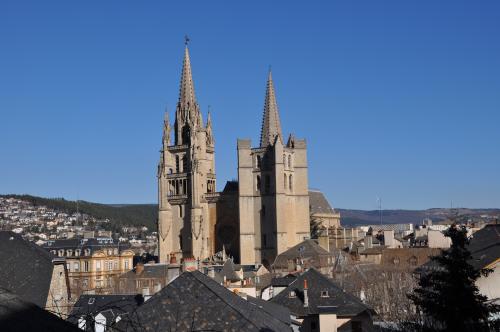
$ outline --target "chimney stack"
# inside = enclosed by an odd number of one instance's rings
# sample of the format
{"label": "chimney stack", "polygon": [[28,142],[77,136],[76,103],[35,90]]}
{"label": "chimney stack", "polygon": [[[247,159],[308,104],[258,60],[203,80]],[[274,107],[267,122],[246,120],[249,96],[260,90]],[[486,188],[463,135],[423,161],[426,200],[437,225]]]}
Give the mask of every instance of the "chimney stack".
{"label": "chimney stack", "polygon": [[135,269],[135,273],[138,275],[142,274],[142,273],[144,270],[144,264],[142,262],[138,262],[136,265]]}
{"label": "chimney stack", "polygon": [[304,279],[304,307],[308,307],[309,306],[308,295],[308,290],[307,279]]}
{"label": "chimney stack", "polygon": [[176,257],[174,253],[171,253],[170,256],[170,262],[168,263],[173,264],[177,264],[177,262]]}

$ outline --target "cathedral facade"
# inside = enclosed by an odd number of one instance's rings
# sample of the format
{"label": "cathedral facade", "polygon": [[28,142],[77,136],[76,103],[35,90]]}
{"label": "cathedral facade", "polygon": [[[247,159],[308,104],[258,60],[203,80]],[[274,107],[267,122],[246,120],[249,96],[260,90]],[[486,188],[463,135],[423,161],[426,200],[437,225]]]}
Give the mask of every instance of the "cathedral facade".
{"label": "cathedral facade", "polygon": [[215,149],[210,113],[205,124],[195,94],[189,52],[186,44],[181,78],[179,97],[176,108],[175,121],[172,128],[167,113],[164,122],[162,147],[158,169],[158,197],[159,207],[158,226],[160,263],[189,258],[206,259],[223,249],[243,264],[271,264],[277,255],[309,237],[309,206],[307,153],[306,142],[291,135],[285,141],[282,132],[272,76],[269,71],[265,99],[260,143],[258,147],[252,147],[250,140],[237,140],[238,162],[238,181],[228,181],[221,193],[216,192]]}

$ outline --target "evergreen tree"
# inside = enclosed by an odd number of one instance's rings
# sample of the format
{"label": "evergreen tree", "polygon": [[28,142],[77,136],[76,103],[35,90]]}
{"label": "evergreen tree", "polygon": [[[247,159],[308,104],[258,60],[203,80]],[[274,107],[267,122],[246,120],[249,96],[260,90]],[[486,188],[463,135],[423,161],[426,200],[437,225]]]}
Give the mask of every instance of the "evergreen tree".
{"label": "evergreen tree", "polygon": [[487,297],[480,294],[475,282],[482,275],[487,276],[492,270],[476,268],[470,264],[472,257],[467,247],[469,240],[464,226],[453,225],[445,232],[445,236],[450,237],[452,242],[451,247],[437,256],[431,257],[431,271],[422,273],[418,282],[418,286],[413,293],[408,295],[416,307],[419,319],[405,324],[406,330],[410,328],[421,331],[489,331],[488,324],[488,318],[491,313],[498,312],[498,306],[488,303]]}

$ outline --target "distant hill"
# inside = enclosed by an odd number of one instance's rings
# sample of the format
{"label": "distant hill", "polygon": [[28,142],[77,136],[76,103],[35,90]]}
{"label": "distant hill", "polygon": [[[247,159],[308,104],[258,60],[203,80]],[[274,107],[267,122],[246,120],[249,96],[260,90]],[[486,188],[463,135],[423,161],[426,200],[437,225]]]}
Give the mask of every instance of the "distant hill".
{"label": "distant hill", "polygon": [[[461,216],[464,218],[469,218],[476,219],[483,215],[496,216],[500,216],[500,209],[472,209],[460,208],[451,210],[443,208],[431,208],[433,209],[421,210],[382,210],[382,224],[409,223],[420,224],[424,218],[429,218],[438,223],[447,220],[450,216],[455,215]],[[342,225],[348,225],[352,226],[357,225],[380,224],[380,210],[374,210],[369,211],[361,210],[338,209],[341,215],[341,221]]]}
{"label": "distant hill", "polygon": [[36,206],[46,206],[52,209],[68,213],[74,213],[78,211],[81,213],[87,214],[99,219],[109,219],[114,228],[124,225],[144,226],[153,231],[157,229],[156,223],[157,219],[157,204],[132,204],[110,205],[83,201],[79,200],[77,206],[77,202],[63,199],[64,198],[45,198],[27,195],[0,195],[3,197],[12,197],[30,202]]}
{"label": "distant hill", "polygon": [[[84,201],[78,201],[78,211],[101,219],[110,219],[113,229],[123,225],[145,226],[152,230],[157,230],[157,204],[103,204]],[[469,218],[476,218],[482,215],[496,216],[500,217],[500,209],[470,209],[462,208],[453,210],[441,208],[435,208],[424,210],[382,210],[382,220],[383,224],[408,223],[420,224],[424,218],[429,218],[438,223],[447,219],[452,213]],[[368,211],[364,210],[340,209],[336,209],[341,213],[341,224],[345,226],[353,226],[375,224],[380,224],[379,210]],[[69,213],[73,213],[77,211],[77,202],[66,200],[62,198],[45,198],[28,195],[0,195],[2,197],[13,197],[27,201],[37,206],[43,205],[53,209]]]}

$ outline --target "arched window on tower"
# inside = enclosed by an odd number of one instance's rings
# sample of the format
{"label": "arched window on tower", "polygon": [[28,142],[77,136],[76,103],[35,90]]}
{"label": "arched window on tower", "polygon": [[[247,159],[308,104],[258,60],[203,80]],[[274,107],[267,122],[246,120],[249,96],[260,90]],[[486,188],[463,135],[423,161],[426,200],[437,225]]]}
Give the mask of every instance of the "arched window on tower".
{"label": "arched window on tower", "polygon": [[185,145],[189,145],[190,143],[190,128],[188,124],[186,124],[182,129],[182,144]]}
{"label": "arched window on tower", "polygon": [[257,175],[256,182],[256,190],[259,191],[261,190],[261,179],[260,175]]}
{"label": "arched window on tower", "polygon": [[291,192],[293,189],[293,182],[292,175],[290,175],[289,178],[289,188]]}
{"label": "arched window on tower", "polygon": [[260,155],[257,155],[257,168],[259,168],[260,170],[262,162],[261,157]]}
{"label": "arched window on tower", "polygon": [[288,168],[291,169],[292,167],[292,159],[291,155],[288,155]]}
{"label": "arched window on tower", "polygon": [[182,158],[182,164],[183,170],[181,171],[186,172],[188,171],[188,166],[187,157],[185,154]]}
{"label": "arched window on tower", "polygon": [[284,189],[287,189],[287,176],[288,175],[284,174]]}
{"label": "arched window on tower", "polygon": [[283,154],[283,162],[285,168],[286,166],[286,156],[287,155]]}
{"label": "arched window on tower", "polygon": [[180,164],[179,155],[176,155],[175,158],[176,173],[179,173],[180,171]]}

